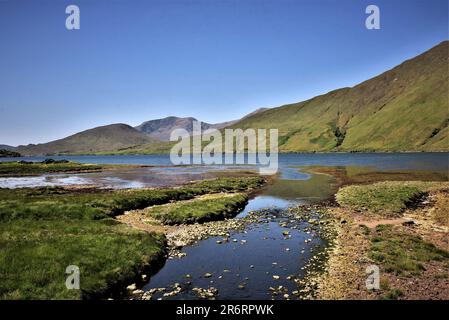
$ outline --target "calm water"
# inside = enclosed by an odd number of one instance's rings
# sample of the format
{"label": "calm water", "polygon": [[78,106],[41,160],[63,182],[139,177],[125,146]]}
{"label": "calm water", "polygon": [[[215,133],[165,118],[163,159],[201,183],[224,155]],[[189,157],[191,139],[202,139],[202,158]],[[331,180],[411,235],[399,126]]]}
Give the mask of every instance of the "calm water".
{"label": "calm water", "polygon": [[[320,165],[339,166],[343,165],[372,166],[383,169],[448,169],[449,157],[449,153],[322,153],[318,153],[314,154],[279,154],[279,163],[280,167],[286,167],[296,165]],[[50,156],[54,159],[66,159],[72,161],[84,163],[107,164],[134,164],[164,166],[170,166],[171,163],[168,155],[126,155],[116,156],[113,155],[109,156]],[[24,157],[20,158],[0,158],[0,161],[16,161],[20,160],[33,161],[41,161],[49,157]]]}
{"label": "calm water", "polygon": [[[80,184],[90,184],[102,187],[125,188],[136,188],[148,186],[152,187],[179,184],[187,181],[207,178],[208,171],[228,169],[244,169],[246,166],[205,166],[173,167],[168,155],[125,155],[121,156],[55,156],[54,159],[64,159],[82,163],[105,164],[128,164],[166,166],[162,168],[142,168],[117,172],[78,174],[58,174],[44,175],[37,177],[17,177],[0,178],[0,187],[23,187]],[[279,154],[279,167],[281,179],[292,181],[306,179],[311,176],[301,172],[294,166],[322,165],[331,166],[370,166],[380,170],[397,169],[449,171],[449,153],[330,153],[326,154]],[[0,158],[0,161],[16,161],[20,160],[33,161],[42,161],[47,157],[26,157],[22,158]],[[285,192],[291,191],[294,183],[291,183],[291,188],[285,188]],[[289,198],[295,197],[295,193],[287,195]]]}
{"label": "calm water", "polygon": [[[244,211],[235,218],[239,219],[250,211],[269,208],[269,214],[262,217],[260,222],[249,225],[244,232],[232,232],[230,238],[238,240],[220,244],[215,243],[222,237],[213,237],[183,249],[186,255],[183,259],[168,259],[164,267],[144,286],[144,290],[163,287],[168,288],[179,282],[185,290],[170,299],[194,299],[198,298],[191,289],[195,287],[206,288],[213,287],[218,289],[218,299],[271,299],[269,287],[284,286],[290,293],[298,287],[288,276],[302,277],[304,267],[312,255],[326,245],[324,241],[306,229],[308,225],[285,214],[284,209],[299,204],[304,204],[325,199],[334,194],[336,188],[334,178],[323,175],[312,175],[299,171],[297,166],[317,165],[336,166],[369,166],[379,170],[398,169],[448,171],[449,163],[449,153],[427,153],[339,154],[295,154],[279,155],[280,178],[275,183],[266,187],[260,195],[250,200]],[[107,172],[70,175],[45,175],[36,177],[0,178],[0,187],[14,187],[42,185],[93,184],[104,187],[127,188],[167,185],[174,185],[188,181],[207,177],[210,171],[227,169],[241,169],[242,167],[203,166],[189,167],[172,167],[168,155],[158,155],[136,156],[129,155],[125,156],[68,156],[52,158],[87,163],[110,164],[139,164],[168,167],[131,169],[118,172]],[[23,158],[28,161],[43,161],[43,157]],[[21,159],[4,159],[0,161],[16,161]],[[284,236],[283,231],[289,231],[290,237]],[[211,273],[211,277],[204,277],[205,273]],[[279,276],[278,281],[272,276]],[[155,298],[162,297],[158,293]]]}

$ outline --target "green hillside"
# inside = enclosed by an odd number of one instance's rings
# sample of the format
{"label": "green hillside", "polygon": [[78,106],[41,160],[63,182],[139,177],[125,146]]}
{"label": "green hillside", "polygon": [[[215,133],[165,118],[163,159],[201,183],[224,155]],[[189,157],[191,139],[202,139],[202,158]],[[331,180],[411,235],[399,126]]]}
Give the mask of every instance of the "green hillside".
{"label": "green hillside", "polygon": [[110,151],[117,151],[129,148],[134,148],[152,142],[151,138],[128,125],[124,124],[114,124],[110,125],[98,127],[84,131],[62,139],[42,144],[22,146],[18,147],[14,150],[24,155],[66,154],[87,153],[92,153]]}
{"label": "green hillside", "polygon": [[[351,88],[343,88],[313,98],[309,100],[270,109],[260,109],[232,124],[229,128],[260,128],[264,129],[275,128],[279,130],[279,151],[285,152],[368,151],[449,151],[449,42],[445,41],[432,49],[380,75]],[[43,144],[22,146],[11,149],[25,155],[52,154],[139,154],[168,153],[174,143],[158,140],[125,124],[113,124],[84,131],[66,138]]]}
{"label": "green hillside", "polygon": [[339,89],[303,102],[283,106],[258,113],[234,124],[231,128],[279,128],[279,148],[281,152],[317,151],[449,151],[449,133],[448,76],[449,42],[445,41],[432,49],[378,76],[351,88]]}

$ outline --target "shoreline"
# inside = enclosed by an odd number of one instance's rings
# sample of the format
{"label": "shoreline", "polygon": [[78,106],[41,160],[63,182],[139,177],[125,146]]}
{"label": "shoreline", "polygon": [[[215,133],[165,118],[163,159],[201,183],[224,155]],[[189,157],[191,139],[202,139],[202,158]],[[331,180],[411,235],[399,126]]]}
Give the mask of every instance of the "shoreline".
{"label": "shoreline", "polygon": [[[370,214],[363,210],[356,210],[343,207],[336,202],[327,206],[327,210],[333,218],[332,227],[336,233],[334,241],[330,248],[328,257],[324,263],[322,271],[318,272],[312,271],[304,282],[314,284],[316,292],[316,299],[321,300],[400,299],[449,299],[449,225],[443,226],[436,223],[429,217],[428,213],[435,209],[436,203],[434,199],[438,194],[447,202],[449,198],[449,186],[448,182],[443,182],[441,188],[437,188],[419,201],[418,205],[411,207],[407,207],[400,217],[382,218],[375,214]],[[376,243],[376,234],[383,228],[391,229],[393,233],[385,237],[386,244],[396,240],[392,237],[396,234],[403,239],[416,239],[420,246],[426,246],[428,251],[442,249],[447,258],[443,262],[423,261],[423,271],[416,273],[398,270],[397,273],[388,270],[388,260],[384,263],[373,260],[373,247]],[[380,288],[373,290],[366,289],[367,267],[373,265],[380,267]],[[393,242],[393,248],[384,250],[397,250]],[[422,250],[413,247],[408,250]]]}
{"label": "shoreline", "polygon": [[[315,154],[395,154],[409,154],[414,153],[418,154],[429,153],[449,153],[449,150],[431,150],[433,151],[414,150],[357,150],[339,151],[330,150],[326,151],[279,151],[278,154],[302,154],[306,155]],[[170,156],[170,152],[164,153],[157,152],[153,153],[124,153],[116,152],[112,151],[111,153],[79,153],[57,154],[32,154],[22,155],[19,157],[0,157],[0,161],[3,158],[13,159],[16,158],[33,158],[70,157],[84,156],[89,157],[116,156],[144,156],[148,155],[153,156]],[[245,151],[244,154],[248,154]],[[224,151],[222,154],[225,155]],[[188,153],[191,155],[193,153]]]}

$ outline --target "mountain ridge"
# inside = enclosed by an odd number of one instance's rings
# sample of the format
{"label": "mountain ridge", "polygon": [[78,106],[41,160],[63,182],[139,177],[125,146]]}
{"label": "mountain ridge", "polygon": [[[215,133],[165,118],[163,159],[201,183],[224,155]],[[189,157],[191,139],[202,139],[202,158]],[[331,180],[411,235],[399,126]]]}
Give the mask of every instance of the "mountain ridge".
{"label": "mountain ridge", "polygon": [[[438,45],[415,57],[408,59],[395,67],[352,87],[339,88],[307,100],[272,108],[260,108],[238,120],[215,124],[203,123],[203,129],[212,128],[268,129],[273,128],[279,129],[279,152],[378,152],[398,151],[449,151],[449,41],[444,41]],[[149,120],[136,127],[132,127],[126,124],[115,124],[89,129],[65,138],[42,144],[13,147],[5,146],[24,155],[51,154],[92,154],[105,153],[112,154],[169,152],[172,143],[168,142],[167,136],[175,127],[184,128],[191,133],[191,123],[195,118],[168,117],[161,119]]]}
{"label": "mountain ridge", "polygon": [[361,83],[351,87],[337,89],[301,102],[281,106],[264,111],[235,123],[231,128],[279,128],[280,152],[375,151],[449,151],[448,131],[449,113],[448,99],[449,85],[448,76],[449,42],[445,41],[414,58],[407,60],[395,67]]}

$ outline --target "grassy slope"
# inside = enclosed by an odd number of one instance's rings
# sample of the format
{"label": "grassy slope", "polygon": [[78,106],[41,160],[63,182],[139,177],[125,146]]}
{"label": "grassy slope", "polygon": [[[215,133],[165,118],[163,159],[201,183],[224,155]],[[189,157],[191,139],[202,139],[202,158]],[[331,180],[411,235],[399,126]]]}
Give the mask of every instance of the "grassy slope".
{"label": "grassy slope", "polygon": [[[432,49],[380,75],[351,88],[344,88],[301,102],[261,111],[243,118],[229,128],[279,128],[280,152],[343,151],[449,151],[449,114],[448,95],[449,89],[448,56],[449,42],[445,41]],[[152,141],[149,137],[126,125],[111,125],[91,129],[63,139],[40,145],[22,146],[14,150],[26,155],[39,154],[145,154],[168,153],[173,143]]]}
{"label": "grassy slope", "polygon": [[405,62],[391,70],[351,88],[339,89],[306,101],[268,110],[249,117],[233,125],[232,128],[279,128],[280,150],[285,152],[302,151],[406,151],[415,150],[432,151],[449,150],[449,136],[448,121],[449,117],[448,94],[448,42],[446,41],[423,54]]}
{"label": "grassy slope", "polygon": [[24,155],[49,154],[67,154],[104,152],[112,150],[117,151],[150,143],[152,139],[128,125],[124,124],[114,124],[110,125],[98,127],[84,131],[62,139],[43,144],[20,146],[14,150]]}

